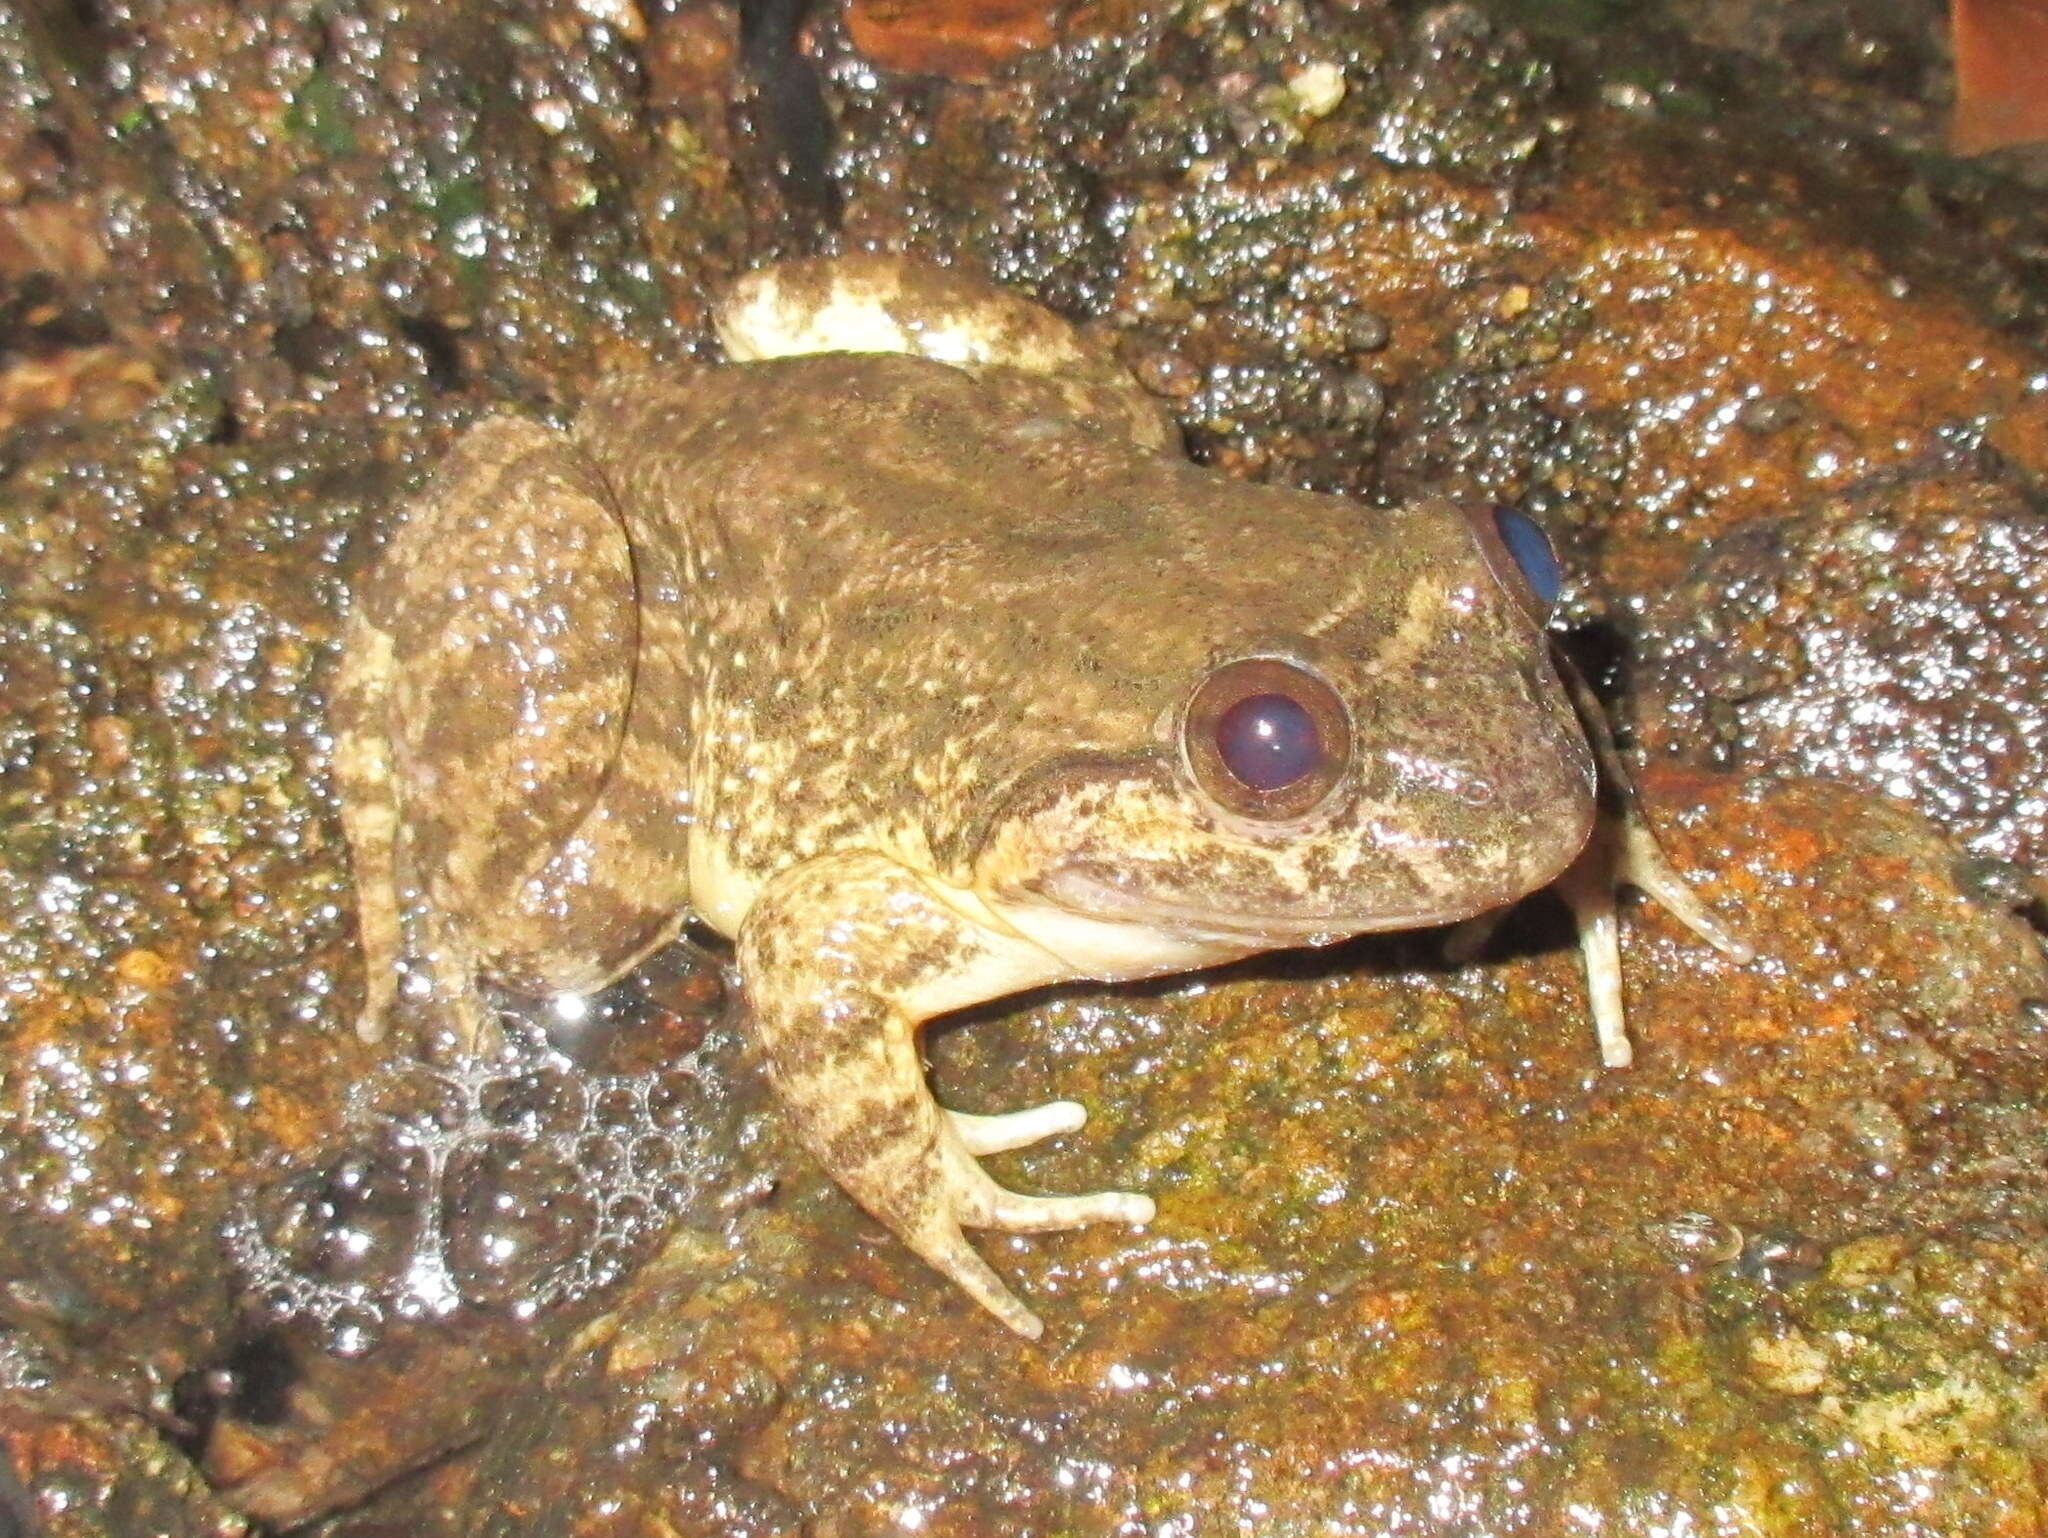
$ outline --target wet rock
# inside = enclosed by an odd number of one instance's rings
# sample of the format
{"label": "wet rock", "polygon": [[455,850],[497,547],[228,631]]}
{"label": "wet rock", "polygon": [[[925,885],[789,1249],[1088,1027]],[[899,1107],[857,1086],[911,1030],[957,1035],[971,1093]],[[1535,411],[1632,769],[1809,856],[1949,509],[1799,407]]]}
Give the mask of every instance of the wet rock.
{"label": "wet rock", "polygon": [[141,1533],[167,1538],[245,1538],[252,1530],[246,1519],[214,1496],[186,1461],[131,1415],[33,1412],[0,1391],[0,1532],[45,1538],[132,1538]]}
{"label": "wet rock", "polygon": [[1661,775],[1651,789],[1680,860],[1758,940],[1764,959],[1737,969],[1648,909],[1631,916],[1629,985],[1642,1056],[1628,1073],[1598,1068],[1576,963],[1537,903],[1506,962],[1448,972],[1423,942],[1355,944],[1108,999],[1087,991],[946,1030],[932,1047],[942,1097],[987,1111],[1073,1094],[1092,1108],[1086,1132],[1008,1162],[1002,1176],[1032,1190],[1138,1185],[1161,1202],[1152,1228],[1001,1239],[988,1248],[1048,1318],[1043,1348],[1020,1347],[865,1222],[803,1162],[724,1242],[686,1231],[559,1361],[549,1397],[435,1483],[384,1508],[416,1521],[458,1487],[475,1532],[572,1531],[604,1510],[684,1534],[901,1528],[951,1534],[1227,1523],[1268,1533],[1430,1531],[1443,1509],[1518,1513],[1509,1531],[1564,1531],[1572,1510],[1627,1511],[1649,1491],[1665,1521],[1731,1520],[1790,1534],[1856,1509],[1860,1532],[1984,1531],[2000,1509],[2006,1440],[2033,1424],[2034,1341],[2048,1323],[2040,1225],[2048,1203],[2030,1177],[2048,1085],[2020,1007],[2048,978],[2033,936],[1953,883],[1951,846],[1911,812],[1842,787]]}
{"label": "wet rock", "polygon": [[[234,1531],[161,1425],[249,1512],[356,1533],[781,1532],[1112,1530],[1229,1520],[1273,1534],[1475,1524],[1538,1533],[1592,1510],[1617,1530],[1716,1523],[1721,1491],[1758,1531],[1973,1532],[2037,1505],[2023,1449],[2038,1444],[2044,978],[2022,877],[1989,878],[1984,855],[2037,859],[2026,566],[2048,454],[2048,228],[2025,185],[1930,155],[1941,117],[1905,21],[1806,11],[1760,43],[1781,66],[1836,38],[1819,88],[1696,52],[1654,24],[1536,43],[1478,8],[1272,3],[1091,14],[990,89],[890,78],[817,17],[846,240],[952,257],[1108,331],[1208,458],[1237,472],[1384,497],[1422,489],[1523,504],[1560,538],[1578,620],[1604,620],[1634,663],[1614,680],[1649,755],[1840,773],[1914,797],[1981,862],[1893,803],[1815,784],[1662,779],[1653,788],[1679,848],[1748,923],[1765,959],[1738,971],[1648,915],[1625,956],[1640,1066],[1596,1069],[1576,965],[1539,905],[1486,966],[1452,972],[1418,939],[1117,993],[1077,991],[937,1034],[940,1092],[977,1110],[1078,1093],[1090,1130],[1005,1166],[1023,1186],[1149,1185],[1163,1205],[1153,1230],[1000,1240],[990,1253],[1048,1315],[1050,1349],[1019,1349],[866,1223],[788,1144],[704,973],[657,978],[634,1017],[541,1018],[555,1062],[472,1098],[394,1082],[446,1064],[382,1063],[348,1029],[358,987],[346,871],[327,800],[322,697],[342,598],[401,492],[476,413],[509,405],[559,416],[602,368],[703,355],[703,298],[728,271],[817,237],[777,194],[772,152],[733,92],[735,12],[541,0],[494,8],[113,3],[0,12],[0,644],[0,1337],[30,1366],[0,1394],[15,1482],[51,1531]],[[241,1313],[222,1231],[242,1194],[275,1189],[286,1274],[290,1374],[267,1396],[233,1388],[266,1323]],[[348,1155],[367,1124],[414,1150],[482,1142],[453,1188]],[[721,1075],[717,1113],[664,1067],[702,1049]],[[173,1387],[220,1378],[204,1429]],[[1766,598],[1817,638],[1789,644]]]}
{"label": "wet rock", "polygon": [[2048,514],[2007,484],[1950,474],[1877,485],[1803,510],[1757,520],[1700,548],[1683,580],[1642,607],[1638,647],[1639,728],[1646,746],[1705,761],[1829,776],[1907,800],[1931,813],[1974,850],[2036,868],[2048,859],[2048,690]]}

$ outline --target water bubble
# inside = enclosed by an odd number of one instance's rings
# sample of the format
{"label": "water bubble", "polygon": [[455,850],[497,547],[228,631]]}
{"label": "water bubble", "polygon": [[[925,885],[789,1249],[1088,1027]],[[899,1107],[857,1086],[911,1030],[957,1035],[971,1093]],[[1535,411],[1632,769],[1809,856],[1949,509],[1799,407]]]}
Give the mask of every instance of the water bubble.
{"label": "water bubble", "polygon": [[611,1197],[605,1205],[606,1230],[621,1234],[636,1235],[655,1228],[661,1221],[661,1215],[655,1203],[647,1198],[628,1192]]}
{"label": "water bubble", "polygon": [[580,1189],[575,1170],[552,1149],[502,1137],[460,1149],[450,1160],[444,1184],[442,1205],[448,1269],[467,1300],[507,1303],[538,1287],[546,1273],[571,1261],[595,1237],[596,1213]]}
{"label": "water bubble", "polygon": [[667,1138],[659,1136],[644,1136],[634,1140],[629,1149],[629,1161],[631,1172],[635,1180],[642,1183],[660,1181],[674,1173],[677,1162],[675,1149]]}
{"label": "water bubble", "polygon": [[666,1130],[688,1126],[704,1120],[705,1090],[694,1068],[672,1068],[652,1075],[646,1094],[649,1117],[655,1125]]}
{"label": "water bubble", "polygon": [[1711,1214],[1684,1212],[1665,1218],[1645,1222],[1641,1227],[1642,1235],[1658,1249],[1671,1264],[1683,1268],[1717,1265],[1737,1258],[1743,1251],[1746,1238],[1739,1228]]}
{"label": "water bubble", "polygon": [[606,1285],[629,1273],[637,1264],[648,1247],[649,1236],[643,1232],[629,1233],[608,1233],[592,1245],[585,1257],[585,1266],[592,1285]]}
{"label": "water bubble", "polygon": [[339,1309],[325,1324],[323,1347],[334,1356],[352,1359],[367,1355],[381,1342],[385,1322],[380,1311],[369,1307]]}
{"label": "water bubble", "polygon": [[644,1119],[641,1086],[632,1080],[611,1080],[595,1095],[592,1106],[592,1115],[598,1123],[606,1127],[629,1130],[634,1128]]}
{"label": "water bubble", "polygon": [[293,1288],[285,1285],[278,1285],[265,1290],[258,1305],[261,1311],[273,1319],[282,1322],[297,1316],[302,1304],[299,1295]]}
{"label": "water bubble", "polygon": [[479,1092],[478,1112],[494,1127],[519,1132],[530,1138],[574,1129],[584,1118],[586,1105],[582,1082],[566,1072],[542,1070],[486,1083]]}
{"label": "water bubble", "polygon": [[594,1132],[575,1141],[573,1158],[578,1171],[584,1180],[602,1186],[624,1178],[627,1170],[627,1158],[625,1150],[614,1136]]}
{"label": "water bubble", "polygon": [[672,1221],[707,1202],[710,1215],[729,1210],[729,1202],[708,1186],[707,1149],[720,1122],[718,1082],[701,1071],[696,1055],[667,1052],[641,1070],[598,1073],[571,1064],[532,1023],[507,1017],[502,1049],[487,1057],[457,1053],[386,1065],[348,1092],[345,1137],[288,1161],[271,1183],[237,1206],[222,1236],[264,1318],[304,1324],[336,1354],[359,1355],[374,1349],[394,1321],[445,1318],[463,1308],[497,1309],[519,1319],[586,1294],[625,1275]]}
{"label": "water bubble", "polygon": [[459,1128],[466,1116],[466,1096],[446,1076],[416,1064],[402,1064],[377,1074],[354,1088],[349,1099],[350,1120],[357,1122],[386,1122],[422,1137]]}
{"label": "water bubble", "polygon": [[415,1149],[373,1146],[348,1151],[325,1166],[298,1175],[275,1190],[261,1221],[266,1242],[296,1271],[337,1283],[376,1284],[402,1275],[419,1229],[426,1171],[424,1157]]}

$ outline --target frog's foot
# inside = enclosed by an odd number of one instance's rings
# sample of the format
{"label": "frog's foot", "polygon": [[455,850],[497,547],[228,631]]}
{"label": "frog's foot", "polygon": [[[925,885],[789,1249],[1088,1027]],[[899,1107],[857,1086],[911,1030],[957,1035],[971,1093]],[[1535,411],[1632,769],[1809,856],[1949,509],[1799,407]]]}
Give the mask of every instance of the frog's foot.
{"label": "frog's foot", "polygon": [[803,1143],[850,1196],[924,1260],[1019,1335],[1036,1339],[1042,1324],[972,1248],[964,1229],[1036,1232],[1103,1223],[1146,1223],[1155,1215],[1150,1198],[1125,1191],[1072,1196],[1027,1196],[1003,1189],[981,1168],[979,1157],[1075,1130],[1086,1118],[1079,1104],[1057,1101],[1002,1116],[945,1112],[930,1095],[915,1035],[923,1019],[1005,992],[1069,975],[1050,954],[1011,932],[975,921],[972,894],[950,891],[879,853],[850,850],[789,867],[757,899],[737,939],[736,957],[748,991],[766,1066]]}
{"label": "frog's foot", "polygon": [[[938,1110],[920,1080],[904,1089],[898,1114],[921,1120],[924,1111],[936,1112],[931,1139],[920,1147],[905,1142],[870,1151],[866,1159],[852,1158],[856,1137],[841,1132],[815,1144],[841,1184],[915,1253],[1021,1337],[1038,1339],[1044,1326],[972,1247],[963,1230],[981,1228],[1014,1233],[1056,1231],[1101,1223],[1146,1224],[1157,1214],[1153,1200],[1141,1193],[1109,1191],[1072,1196],[1034,1196],[1011,1191],[997,1184],[980,1165],[956,1114]],[[974,1133],[1011,1148],[1080,1124],[1079,1106],[1057,1102],[1008,1116],[966,1118]]]}
{"label": "frog's foot", "polygon": [[1036,303],[961,273],[885,253],[853,253],[788,261],[750,272],[736,281],[714,314],[715,327],[731,361],[754,361],[827,352],[898,353],[919,356],[976,374],[1009,369],[1054,382],[1070,410],[1113,426],[1142,447],[1161,451],[1178,444],[1180,436],[1167,415],[1110,350]]}
{"label": "frog's foot", "polygon": [[978,1156],[1009,1151],[1076,1130],[1086,1123],[1086,1110],[1076,1101],[1054,1101],[1040,1106],[1001,1115],[982,1115],[950,1110],[944,1113],[969,1154]]}
{"label": "frog's foot", "polygon": [[1071,1196],[1035,1196],[1011,1191],[995,1182],[981,1166],[976,1156],[1020,1147],[1081,1126],[1086,1111],[1076,1102],[1059,1101],[1005,1115],[989,1116],[943,1111],[935,1152],[937,1169],[926,1167],[918,1177],[927,1185],[908,1222],[876,1207],[921,1258],[968,1293],[1017,1334],[1035,1340],[1043,1331],[1042,1321],[1014,1295],[965,1239],[963,1228],[982,1228],[1015,1233],[1055,1231],[1102,1223],[1147,1224],[1157,1215],[1153,1199],[1139,1193],[1110,1191]]}
{"label": "frog's foot", "polygon": [[1613,1068],[1628,1067],[1634,1060],[1625,1022],[1615,892],[1621,883],[1636,887],[1723,954],[1742,964],[1754,959],[1755,949],[1708,907],[1673,868],[1640,813],[1631,788],[1619,810],[1603,811],[1585,850],[1556,882],[1556,889],[1573,912],[1588,984],[1589,1002],[1604,1065]]}

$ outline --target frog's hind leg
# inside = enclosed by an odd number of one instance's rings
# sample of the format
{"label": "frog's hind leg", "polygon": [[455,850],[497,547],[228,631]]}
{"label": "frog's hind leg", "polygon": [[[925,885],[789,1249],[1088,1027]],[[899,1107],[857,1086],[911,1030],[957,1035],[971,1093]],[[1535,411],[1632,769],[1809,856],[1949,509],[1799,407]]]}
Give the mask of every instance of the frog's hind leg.
{"label": "frog's hind leg", "polygon": [[374,1033],[391,1007],[400,950],[423,962],[439,1023],[473,1046],[493,1017],[479,991],[480,976],[536,993],[615,976],[676,914],[680,850],[643,882],[621,881],[613,860],[584,835],[594,821],[628,846],[646,829],[607,804],[624,751],[640,651],[636,572],[627,528],[603,479],[566,435],[515,417],[492,417],[469,428],[405,515],[352,614],[335,698],[336,774],[358,879],[360,925],[368,972],[365,1022]]}

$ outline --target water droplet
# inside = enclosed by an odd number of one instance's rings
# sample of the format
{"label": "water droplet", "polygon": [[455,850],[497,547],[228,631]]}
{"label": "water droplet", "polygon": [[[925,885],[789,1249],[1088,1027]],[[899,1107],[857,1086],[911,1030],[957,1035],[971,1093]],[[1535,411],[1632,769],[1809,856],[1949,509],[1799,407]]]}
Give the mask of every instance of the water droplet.
{"label": "water droplet", "polygon": [[373,1308],[343,1308],[327,1321],[323,1334],[323,1346],[330,1354],[355,1360],[368,1354],[381,1342],[385,1322],[380,1311]]}

